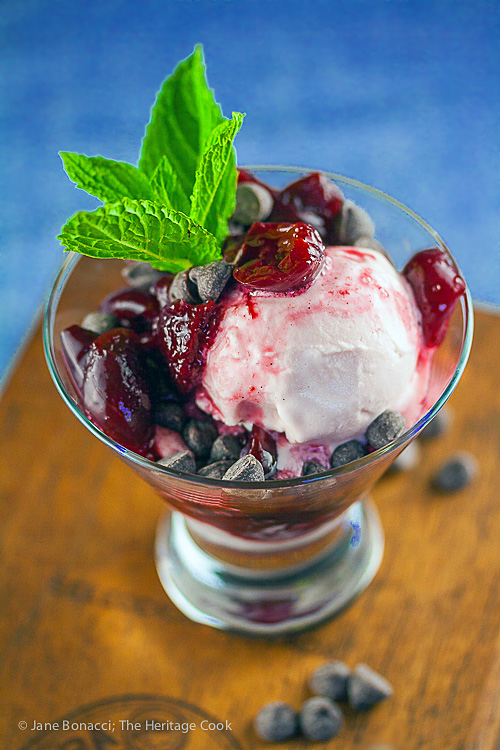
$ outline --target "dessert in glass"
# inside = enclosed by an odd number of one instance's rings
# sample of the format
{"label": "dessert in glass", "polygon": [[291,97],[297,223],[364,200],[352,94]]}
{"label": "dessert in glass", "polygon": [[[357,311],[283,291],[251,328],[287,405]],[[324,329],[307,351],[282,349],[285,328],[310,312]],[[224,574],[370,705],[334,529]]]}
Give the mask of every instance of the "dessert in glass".
{"label": "dessert in glass", "polygon": [[[61,396],[78,419],[162,496],[170,506],[158,526],[155,558],[160,579],[172,601],[194,621],[251,634],[278,635],[310,627],[339,611],[373,579],[383,555],[383,534],[376,509],[367,495],[374,483],[444,405],[464,370],[472,338],[472,307],[465,285],[445,244],[426,223],[394,199],[349,178],[299,168],[260,166],[241,169],[219,255],[162,268],[144,264],[145,255],[83,258],[73,252],[61,269],[47,303],[43,338],[50,371]],[[127,197],[96,214],[127,212],[125,229],[80,229],[78,241],[90,255],[102,254],[102,236],[122,244],[134,200]],[[160,216],[156,206],[142,197],[136,208]],[[185,213],[175,214],[169,205],[161,216],[187,221]],[[73,237],[63,231],[62,242],[72,249]],[[151,231],[147,241],[162,243],[163,237]]]}

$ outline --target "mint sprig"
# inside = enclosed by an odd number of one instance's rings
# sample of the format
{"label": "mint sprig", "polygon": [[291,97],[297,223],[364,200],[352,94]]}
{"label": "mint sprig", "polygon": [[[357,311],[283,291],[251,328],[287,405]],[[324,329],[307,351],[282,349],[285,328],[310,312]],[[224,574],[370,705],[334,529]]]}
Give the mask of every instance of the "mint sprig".
{"label": "mint sprig", "polygon": [[108,204],[92,212],[80,212],[67,222],[59,238],[66,248],[95,258],[125,258],[150,262],[155,268],[176,273],[190,267],[196,263],[206,264],[219,258],[217,243],[213,236],[182,213],[150,201],[137,201],[125,198],[119,202]]}
{"label": "mint sprig", "polygon": [[206,81],[202,49],[198,45],[191,56],[179,64],[171,77],[165,81],[155,103],[142,145],[139,167],[97,156],[92,157],[63,151],[61,157],[68,176],[80,188],[99,198],[105,205],[93,212],[80,212],[66,223],[58,237],[65,248],[93,257],[147,260],[157,269],[175,272],[214,261],[221,257],[221,245],[228,232],[227,222],[234,211],[237,179],[236,162],[233,142],[245,116],[235,112],[230,120],[224,117]]}

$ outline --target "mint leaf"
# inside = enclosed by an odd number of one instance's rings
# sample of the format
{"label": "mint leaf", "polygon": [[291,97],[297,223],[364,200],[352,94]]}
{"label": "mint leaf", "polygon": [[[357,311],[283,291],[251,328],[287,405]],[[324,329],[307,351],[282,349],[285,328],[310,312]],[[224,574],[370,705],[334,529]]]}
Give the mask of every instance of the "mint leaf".
{"label": "mint leaf", "polygon": [[145,199],[154,200],[155,195],[147,177],[137,168],[127,163],[110,160],[99,156],[92,157],[70,152],[60,152],[65,170],[72,181],[80,188],[95,196],[104,202],[115,202],[125,197],[136,199]]}
{"label": "mint leaf", "polygon": [[201,46],[197,46],[193,54],[178,65],[172,76],[165,81],[153,108],[150,122],[143,140],[139,166],[140,170],[151,178],[162,157],[166,156],[185,194],[191,195],[195,179],[195,175],[201,155],[205,149],[214,127],[223,120],[219,105],[215,102],[212,90],[208,88],[205,76],[205,68]]}
{"label": "mint leaf", "polygon": [[[213,234],[219,238],[221,223],[227,222],[228,215],[218,215],[217,211],[210,214],[210,210],[214,204],[214,200],[231,157],[234,153],[232,145],[236,134],[241,127],[244,115],[234,112],[231,120],[225,120],[214,129],[207,148],[203,154],[196,173],[195,182],[191,199],[191,209],[190,216],[195,222],[205,227]],[[236,181],[231,185],[232,175],[228,174],[224,185],[222,185],[222,190],[226,190],[231,186],[235,192]],[[220,208],[220,201],[216,208]],[[206,223],[209,217],[211,222]]]}
{"label": "mint leaf", "polygon": [[221,243],[229,234],[228,220],[233,215],[236,205],[236,192],[238,176],[236,166],[236,157],[233,149],[207,217],[205,224],[206,228],[213,227],[213,233]]}
{"label": "mint leaf", "polygon": [[195,264],[204,264],[220,259],[216,238],[183,214],[170,208],[145,200],[137,201],[126,198],[119,202],[105,205],[93,212],[79,212],[67,222],[58,238],[66,249],[96,258],[123,258],[150,262],[155,268],[176,273]]}
{"label": "mint leaf", "polygon": [[151,182],[157,201],[167,206],[175,209],[189,215],[190,209],[190,203],[189,199],[183,191],[176,175],[165,156],[163,156],[159,164],[152,177]]}

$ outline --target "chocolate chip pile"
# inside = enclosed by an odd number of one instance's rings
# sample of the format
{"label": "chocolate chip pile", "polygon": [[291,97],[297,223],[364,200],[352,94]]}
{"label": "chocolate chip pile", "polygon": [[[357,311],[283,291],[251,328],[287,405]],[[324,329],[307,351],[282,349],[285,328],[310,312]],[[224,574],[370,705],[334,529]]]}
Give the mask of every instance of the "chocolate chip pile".
{"label": "chocolate chip pile", "polygon": [[[216,425],[212,421],[191,419],[185,424],[182,406],[171,402],[155,412],[157,424],[179,433],[187,446],[187,450],[179,451],[158,461],[160,465],[180,472],[200,475],[206,477],[231,481],[262,481],[273,477],[277,468],[277,454],[275,442],[271,434],[259,427],[254,426],[247,440],[243,435],[218,435]],[[401,414],[391,411],[385,411],[370,424],[366,432],[366,444],[356,440],[351,440],[337,447],[331,455],[329,468],[337,468],[356,460],[394,440],[406,430],[406,424]],[[303,463],[302,475],[307,476],[326,471],[328,467],[314,460],[308,460]]]}
{"label": "chocolate chip pile", "polygon": [[299,712],[283,701],[269,703],[262,707],[254,718],[254,728],[257,735],[262,739],[269,742],[281,742],[300,736],[314,742],[325,741],[338,735],[344,724],[344,716],[338,702],[346,702],[353,710],[366,711],[393,695],[393,688],[387,680],[365,664],[359,664],[351,671],[347,665],[340,661],[334,660],[321,665],[310,675],[308,683],[313,696],[304,702]]}

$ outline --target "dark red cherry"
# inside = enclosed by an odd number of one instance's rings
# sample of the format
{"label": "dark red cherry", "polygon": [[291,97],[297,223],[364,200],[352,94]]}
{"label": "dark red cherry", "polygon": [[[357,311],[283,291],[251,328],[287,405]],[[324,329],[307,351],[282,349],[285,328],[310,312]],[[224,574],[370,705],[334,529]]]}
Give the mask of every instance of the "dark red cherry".
{"label": "dark red cherry", "polygon": [[105,312],[113,314],[118,320],[121,327],[129,327],[138,333],[143,333],[150,330],[152,322],[159,313],[159,307],[157,298],[153,295],[136,288],[130,287],[126,287],[110,294],[105,298],[101,304],[100,309]]}
{"label": "dark red cherry", "polygon": [[84,407],[87,416],[107,435],[120,444],[131,450],[144,455],[149,455],[154,435],[154,428],[151,413],[151,407],[142,360],[139,337],[134,331],[124,328],[116,328],[101,334],[91,345],[87,355],[82,392]]}
{"label": "dark red cherry", "polygon": [[170,303],[168,293],[174,277],[172,273],[159,279],[154,285],[152,292],[156,297],[158,301],[159,307],[161,309]]}
{"label": "dark red cherry", "polygon": [[443,341],[451,314],[458,299],[464,294],[466,287],[465,283],[451,259],[439,248],[435,247],[421,251],[412,257],[405,266],[402,272],[412,287],[417,304],[422,314],[424,339],[427,346],[432,347],[437,346]]}
{"label": "dark red cherry", "polygon": [[340,222],[343,199],[342,193],[337,186],[322,173],[315,172],[287,186],[275,198],[275,207],[270,217],[271,221],[303,222],[311,224],[318,230],[325,242],[329,244],[336,241]]}
{"label": "dark red cherry", "polygon": [[191,305],[183,300],[179,300],[171,305],[164,308],[161,313],[158,325],[158,339],[160,348],[168,363],[172,377],[178,389],[183,393],[187,393],[201,383],[202,374],[206,359],[206,352],[214,340],[218,325],[218,308],[213,302],[197,305]]}
{"label": "dark red cherry", "polygon": [[73,325],[61,332],[61,340],[62,354],[66,367],[75,386],[80,394],[83,386],[84,372],[86,357],[92,343],[98,338],[98,334],[88,330],[78,325]]}
{"label": "dark red cherry", "polygon": [[248,446],[248,452],[256,457],[264,467],[264,474],[266,479],[270,477],[276,472],[277,466],[277,453],[276,444],[272,436],[265,430],[257,425],[253,425]]}
{"label": "dark red cherry", "polygon": [[251,289],[275,292],[288,292],[306,289],[312,282],[320,270],[324,255],[324,245],[317,231],[311,226],[300,222],[295,224],[275,223],[263,223],[257,222],[250,227],[243,245],[242,253],[233,274],[237,281]]}

